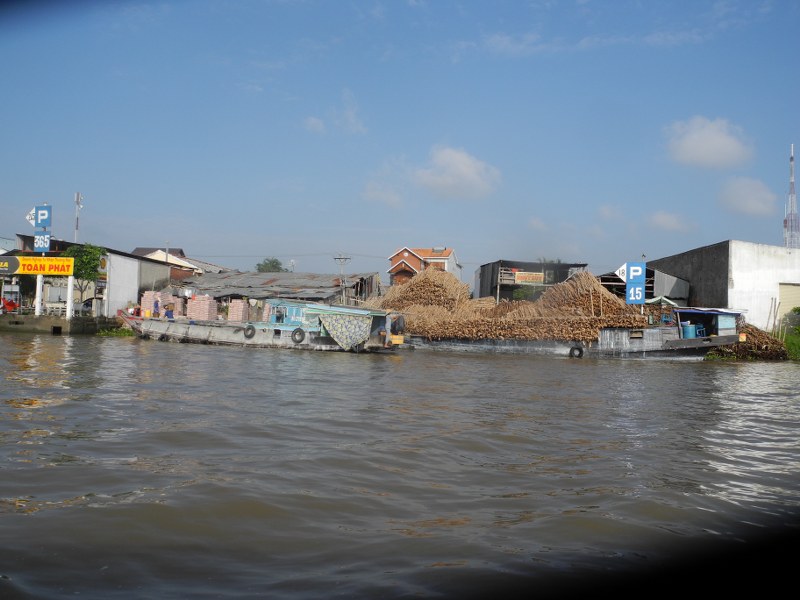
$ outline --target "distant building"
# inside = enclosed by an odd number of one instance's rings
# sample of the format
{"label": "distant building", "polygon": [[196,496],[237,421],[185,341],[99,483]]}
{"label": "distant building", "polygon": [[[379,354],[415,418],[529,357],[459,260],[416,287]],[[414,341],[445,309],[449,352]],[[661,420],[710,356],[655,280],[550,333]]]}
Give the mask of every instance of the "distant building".
{"label": "distant building", "polygon": [[536,262],[529,262],[505,260],[501,260],[479,266],[475,273],[474,289],[473,294],[475,298],[488,297],[494,297],[496,301],[520,299],[535,300],[548,288],[567,279],[575,273],[586,269],[588,263]]}
{"label": "distant building", "polygon": [[441,246],[429,248],[417,248],[403,247],[388,257],[390,264],[388,271],[390,278],[390,285],[397,285],[406,283],[416,274],[428,268],[436,268],[451,273],[460,280],[462,267],[458,262],[455,251],[451,248]]}
{"label": "distant building", "polygon": [[235,270],[205,262],[200,260],[187,257],[182,248],[165,248],[137,247],[132,252],[133,255],[146,257],[155,260],[161,261],[170,265],[170,280],[174,282],[180,282],[194,275],[235,271]]}
{"label": "distant building", "polygon": [[654,269],[689,282],[688,306],[726,308],[742,310],[748,323],[769,332],[790,313],[794,307],[800,306],[800,252],[792,248],[729,240],[667,257],[646,262],[648,269]]}
{"label": "distant building", "polygon": [[[96,316],[113,317],[118,310],[125,309],[132,304],[136,304],[144,291],[163,288],[170,284],[170,266],[161,261],[112,249],[105,247],[106,255],[105,268],[100,274],[97,281],[86,290],[86,297],[96,299],[94,308]],[[67,298],[67,277],[49,277],[45,283],[43,293],[45,302],[61,302]],[[34,254],[34,235],[17,234],[17,254]],[[46,256],[58,256],[69,247],[85,245],[51,238],[50,252]]]}

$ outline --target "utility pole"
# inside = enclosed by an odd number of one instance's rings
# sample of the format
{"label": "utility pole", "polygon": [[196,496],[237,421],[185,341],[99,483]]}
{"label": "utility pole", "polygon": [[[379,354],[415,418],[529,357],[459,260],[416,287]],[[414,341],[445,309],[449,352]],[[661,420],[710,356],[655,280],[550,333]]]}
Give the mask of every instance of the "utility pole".
{"label": "utility pole", "polygon": [[78,241],[79,219],[79,212],[83,207],[82,200],[82,196],[78,191],[75,195],[75,203],[76,207],[75,212],[75,219],[74,242],[77,243]]}
{"label": "utility pole", "polygon": [[340,267],[340,283],[342,291],[342,304],[346,304],[346,287],[343,272],[343,266],[351,260],[351,257],[342,255],[341,253],[333,259],[336,260]]}
{"label": "utility pole", "polygon": [[787,248],[800,248],[800,216],[798,213],[797,200],[795,190],[794,159],[794,144],[791,144],[790,155],[790,180],[789,193],[784,222],[784,246]]}

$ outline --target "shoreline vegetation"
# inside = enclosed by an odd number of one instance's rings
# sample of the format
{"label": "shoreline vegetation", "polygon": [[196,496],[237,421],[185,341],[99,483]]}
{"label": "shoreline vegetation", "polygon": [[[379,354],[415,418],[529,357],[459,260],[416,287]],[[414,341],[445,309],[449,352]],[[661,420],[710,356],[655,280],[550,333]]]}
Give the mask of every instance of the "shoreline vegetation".
{"label": "shoreline vegetation", "polygon": [[[607,327],[644,328],[661,321],[663,313],[672,316],[670,305],[630,305],[610,292],[589,272],[578,272],[568,280],[550,287],[535,301],[520,300],[495,302],[493,297],[471,299],[468,285],[458,280],[453,274],[437,269],[425,269],[404,284],[392,286],[384,296],[367,299],[363,307],[402,312],[405,316],[406,333],[434,340],[450,339],[471,340],[493,339],[514,340],[544,340],[592,342],[597,341],[601,329]],[[746,334],[746,341],[730,346],[722,346],[709,352],[706,359],[769,360],[784,360],[790,358],[785,342],[747,323],[740,323],[740,332]]]}

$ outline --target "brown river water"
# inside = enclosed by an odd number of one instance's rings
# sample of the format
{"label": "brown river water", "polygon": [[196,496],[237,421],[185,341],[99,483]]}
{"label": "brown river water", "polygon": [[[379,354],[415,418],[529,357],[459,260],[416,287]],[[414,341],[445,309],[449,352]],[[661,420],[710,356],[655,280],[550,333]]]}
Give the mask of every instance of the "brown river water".
{"label": "brown river water", "polygon": [[0,598],[280,598],[532,598],[577,596],[618,590],[628,595],[728,591],[756,581],[761,595],[789,580],[796,553],[783,545],[796,542],[800,495],[800,364],[789,362],[706,362],[694,360],[601,359],[402,350],[384,355],[229,348],[103,337],[0,333]]}

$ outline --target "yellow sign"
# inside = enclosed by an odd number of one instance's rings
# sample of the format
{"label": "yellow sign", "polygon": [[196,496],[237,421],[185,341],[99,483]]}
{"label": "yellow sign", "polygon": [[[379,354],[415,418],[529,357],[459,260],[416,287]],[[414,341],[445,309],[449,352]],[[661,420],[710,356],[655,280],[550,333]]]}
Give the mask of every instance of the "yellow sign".
{"label": "yellow sign", "polygon": [[518,271],[514,273],[515,280],[515,284],[528,284],[543,283],[544,279],[544,273],[536,273],[530,272]]}
{"label": "yellow sign", "polygon": [[22,256],[0,256],[0,275],[10,275],[14,274],[27,275],[60,276],[68,276],[73,275],[74,267],[74,258],[70,257],[44,257]]}

